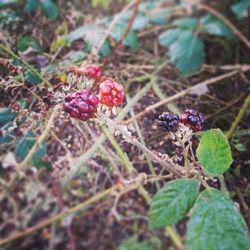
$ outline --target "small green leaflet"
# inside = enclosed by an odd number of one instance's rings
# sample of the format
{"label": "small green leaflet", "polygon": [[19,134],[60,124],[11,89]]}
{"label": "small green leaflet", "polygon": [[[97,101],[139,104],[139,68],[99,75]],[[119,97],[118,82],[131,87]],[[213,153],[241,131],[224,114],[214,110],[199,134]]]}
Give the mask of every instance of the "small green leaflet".
{"label": "small green leaflet", "polygon": [[185,18],[176,19],[172,24],[179,28],[185,29],[189,29],[192,30],[196,27],[198,23],[197,18],[191,17],[183,17]]}
{"label": "small green leaflet", "polygon": [[231,8],[231,9],[238,18],[241,19],[247,16],[247,10],[250,6],[250,0],[240,0],[239,2],[232,5]]}
{"label": "small green leaflet", "polygon": [[32,130],[28,130],[24,137],[17,141],[17,143],[15,149],[15,153],[19,161],[20,160],[24,160],[28,153],[35,143],[35,136]]}
{"label": "small green leaflet", "polygon": [[41,83],[42,81],[42,79],[32,71],[29,69],[27,69],[24,73],[24,77],[26,82],[32,85],[37,85]]}
{"label": "small green leaflet", "polygon": [[186,246],[186,250],[199,250],[203,249],[210,250],[250,250],[250,240],[248,236],[247,227],[238,209],[233,202],[220,191],[215,189],[210,189],[202,192],[199,196],[191,212],[191,217],[187,225]]}
{"label": "small green leaflet", "polygon": [[47,17],[52,20],[56,20],[59,14],[59,10],[57,4],[52,0],[41,0],[41,6]]}
{"label": "small green leaflet", "polygon": [[220,20],[214,16],[209,14],[203,16],[200,21],[201,25],[201,32],[206,33],[211,35],[224,37],[228,39],[232,39],[236,38],[235,36],[229,28]]}
{"label": "small green leaflet", "polygon": [[210,176],[217,176],[222,174],[228,170],[232,162],[231,150],[228,142],[227,139],[223,133],[220,129],[214,129],[207,131],[202,134],[201,139],[199,145],[197,149],[197,157],[200,163],[204,169],[206,174]]}
{"label": "small green leaflet", "polygon": [[152,202],[150,206],[149,215],[149,227],[153,229],[156,228],[167,227],[165,226],[173,225],[183,218],[192,206],[196,199],[198,195],[199,189],[199,184],[197,180],[191,179],[179,179],[168,182],[160,191],[159,190],[153,198]]}
{"label": "small green leaflet", "polygon": [[[28,130],[24,136],[24,137],[17,141],[17,143],[15,149],[15,153],[18,160],[21,161],[25,159],[29,152],[36,142],[35,135],[32,130]],[[41,143],[41,144],[33,155],[32,157],[33,163],[37,168],[46,167],[50,167],[50,166],[49,162],[43,161],[42,157],[43,158],[46,155],[47,151],[47,143],[45,142]]]}
{"label": "small green leaflet", "polygon": [[1,108],[0,111],[0,126],[3,126],[9,122],[14,120],[15,116],[15,112],[14,114],[10,108]]}

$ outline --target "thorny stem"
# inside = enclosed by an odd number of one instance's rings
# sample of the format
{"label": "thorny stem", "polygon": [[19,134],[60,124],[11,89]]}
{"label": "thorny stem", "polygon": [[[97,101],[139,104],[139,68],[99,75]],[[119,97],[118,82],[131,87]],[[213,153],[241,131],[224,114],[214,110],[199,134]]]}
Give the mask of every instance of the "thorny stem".
{"label": "thorny stem", "polygon": [[[127,157],[123,152],[119,145],[116,141],[115,139],[106,127],[102,125],[101,128],[104,133],[110,141],[116,150],[117,154],[124,160],[124,163],[128,161],[129,165],[126,167],[130,166],[133,168],[130,163]],[[183,250],[184,248],[184,247],[181,240],[179,236],[172,227],[167,227],[166,229],[168,233],[168,235],[176,246],[178,250]],[[139,186],[138,189],[140,193],[148,204],[150,204],[151,200],[150,194],[148,192],[143,186]],[[146,147],[142,144],[145,148],[144,147],[144,152]],[[138,143],[140,144],[139,141]]]}
{"label": "thorny stem", "polygon": [[0,49],[1,49],[10,55],[14,58],[20,61],[29,69],[30,69],[30,71],[38,77],[42,79],[48,86],[48,87],[52,88],[52,86],[49,81],[48,81],[44,78],[42,76],[35,68],[23,60],[10,49],[1,44],[0,45]]}

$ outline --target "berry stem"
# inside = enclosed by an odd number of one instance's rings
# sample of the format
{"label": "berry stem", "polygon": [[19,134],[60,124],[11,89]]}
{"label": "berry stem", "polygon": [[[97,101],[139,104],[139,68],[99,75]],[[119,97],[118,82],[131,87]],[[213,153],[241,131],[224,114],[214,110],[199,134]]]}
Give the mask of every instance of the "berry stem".
{"label": "berry stem", "polygon": [[126,172],[131,173],[133,170],[134,169],[127,156],[123,151],[120,146],[117,142],[115,138],[114,137],[107,128],[106,126],[102,125],[100,127],[102,131],[110,142],[114,148],[121,160],[124,164],[124,165]]}
{"label": "berry stem", "polygon": [[174,228],[169,226],[167,227],[166,228],[166,235],[169,236],[175,245],[177,249],[178,250],[183,250],[185,249],[181,239],[180,238],[180,237],[174,229]]}

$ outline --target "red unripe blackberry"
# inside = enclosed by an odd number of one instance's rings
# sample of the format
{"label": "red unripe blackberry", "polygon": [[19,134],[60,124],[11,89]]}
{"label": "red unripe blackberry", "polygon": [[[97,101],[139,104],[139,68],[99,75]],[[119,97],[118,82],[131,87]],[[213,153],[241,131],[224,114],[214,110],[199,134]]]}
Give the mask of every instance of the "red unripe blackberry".
{"label": "red unripe blackberry", "polygon": [[72,94],[69,94],[65,97],[64,102],[63,108],[65,112],[69,113],[70,116],[74,118],[81,119],[79,120],[85,121],[92,117],[93,117],[97,110],[98,102],[98,97],[90,93],[90,91],[86,90],[80,90]]}
{"label": "red unripe blackberry", "polygon": [[179,117],[178,115],[171,112],[163,112],[158,118],[158,125],[162,130],[167,131],[176,131],[178,127],[179,121]]}
{"label": "red unripe blackberry", "polygon": [[100,79],[102,75],[102,70],[100,66],[101,65],[94,64],[90,64],[85,66],[84,67],[83,71],[84,75],[85,75],[89,78],[96,79],[96,80],[100,80]]}
{"label": "red unripe blackberry", "polygon": [[203,114],[195,110],[191,109],[186,109],[183,114],[182,114],[180,118],[180,122],[186,125],[190,126],[191,129],[196,132],[202,130],[203,127],[205,122],[205,119]]}
{"label": "red unripe blackberry", "polygon": [[122,103],[123,103],[124,97],[125,96],[123,86],[117,82],[111,79],[108,79],[100,83],[99,90],[99,97],[100,103],[101,103],[109,107],[115,107]]}

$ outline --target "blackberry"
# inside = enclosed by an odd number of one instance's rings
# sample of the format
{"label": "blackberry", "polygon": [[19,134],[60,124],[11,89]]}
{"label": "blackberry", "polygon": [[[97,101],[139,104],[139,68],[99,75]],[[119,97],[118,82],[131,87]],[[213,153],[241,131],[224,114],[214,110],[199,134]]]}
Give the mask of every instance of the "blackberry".
{"label": "blackberry", "polygon": [[81,119],[79,120],[85,121],[92,117],[93,117],[97,110],[98,102],[98,98],[89,91],[87,90],[80,90],[72,94],[69,94],[65,97],[64,102],[63,108],[65,112],[69,113],[70,116],[74,118]]}
{"label": "blackberry", "polygon": [[179,117],[178,115],[171,112],[163,112],[158,118],[158,125],[162,130],[167,131],[176,131],[178,127],[179,121]]}
{"label": "blackberry", "polygon": [[204,115],[196,110],[190,109],[186,109],[183,114],[182,114],[180,118],[180,122],[184,124],[190,126],[191,129],[196,132],[202,130],[203,126],[204,126],[205,120]]}

